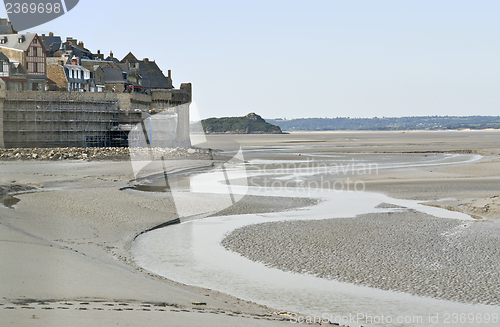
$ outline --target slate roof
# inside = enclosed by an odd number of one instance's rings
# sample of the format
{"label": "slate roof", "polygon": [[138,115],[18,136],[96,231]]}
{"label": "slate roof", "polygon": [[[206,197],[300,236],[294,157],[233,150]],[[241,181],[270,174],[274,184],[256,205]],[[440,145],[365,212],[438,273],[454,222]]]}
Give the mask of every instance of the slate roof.
{"label": "slate roof", "polygon": [[119,63],[119,60],[118,59],[114,57],[109,56],[104,60],[107,61],[111,61],[115,63]]}
{"label": "slate roof", "polygon": [[155,61],[139,61],[139,73],[142,77],[142,85],[144,88],[159,89],[169,89],[173,88],[171,84],[168,79],[164,75],[158,66]]}
{"label": "slate roof", "polygon": [[[36,34],[31,33],[28,33],[24,34],[4,34],[0,35],[0,41],[6,38],[7,42],[3,43],[0,43],[0,47],[2,47],[21,50],[26,51],[32,42],[36,35]],[[24,35],[25,39],[23,42],[19,42],[19,38],[23,37]]]}
{"label": "slate roof", "polygon": [[[60,50],[62,42],[62,40],[60,36],[45,36],[45,42],[42,37],[42,42],[44,42],[45,49],[46,48],[52,54]],[[52,44],[52,50],[50,47]]]}
{"label": "slate roof", "polygon": [[103,67],[105,84],[106,83],[117,83],[115,84],[122,83],[126,83],[126,77],[124,77],[124,72],[120,69],[113,68],[111,67]]}
{"label": "slate roof", "polygon": [[81,65],[90,70],[94,66],[96,65],[102,67],[100,68],[110,67],[116,69],[118,69],[117,65],[113,62],[112,61],[96,60],[91,60],[83,58],[80,62]]}
{"label": "slate roof", "polygon": [[11,35],[15,33],[16,32],[13,28],[12,25],[0,25],[0,34],[11,34]]}
{"label": "slate roof", "polygon": [[0,34],[14,34],[18,32],[16,31],[15,31],[12,25],[8,19],[6,18],[0,18]]}
{"label": "slate roof", "polygon": [[124,71],[129,71],[129,67],[128,64],[122,63],[116,63],[116,67],[118,67],[118,68],[123,70]]}
{"label": "slate roof", "polygon": [[6,61],[10,62],[10,60],[4,53],[0,51],[0,61]]}
{"label": "slate roof", "polygon": [[74,56],[78,57],[81,59],[83,58],[92,59],[93,57],[92,53],[87,49],[83,49],[77,46],[72,45],[67,42],[66,42],[61,45],[61,49],[67,51],[71,51],[71,55]]}

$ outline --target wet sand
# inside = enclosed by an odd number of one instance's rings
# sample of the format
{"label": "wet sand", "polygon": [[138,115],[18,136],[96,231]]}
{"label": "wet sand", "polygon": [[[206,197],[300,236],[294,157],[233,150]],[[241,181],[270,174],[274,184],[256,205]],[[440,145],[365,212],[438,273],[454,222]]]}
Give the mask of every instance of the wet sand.
{"label": "wet sand", "polygon": [[[129,252],[132,241],[137,234],[173,218],[173,204],[167,201],[164,195],[119,190],[134,183],[130,162],[83,162],[79,161],[47,162],[0,162],[0,184],[7,188],[16,185],[35,187],[41,191],[16,195],[21,201],[14,205],[14,209],[0,207],[0,258],[3,263],[0,269],[2,278],[0,286],[0,316],[3,321],[20,326],[26,325],[81,326],[92,324],[129,326],[140,324],[158,325],[167,322],[177,326],[203,325],[210,326],[240,325],[251,326],[283,325],[285,316],[273,314],[274,310],[211,290],[185,286],[144,272],[134,264]],[[291,159],[296,159],[296,148],[305,156],[308,152],[379,153],[421,152],[425,151],[475,153],[485,155],[481,161],[469,164],[384,171],[376,175],[362,176],[368,190],[382,192],[397,198],[416,199],[468,213],[474,213],[483,218],[493,220],[500,218],[496,196],[500,195],[500,149],[497,142],[500,132],[484,132],[338,133],[293,133],[289,135],[214,136],[218,142],[234,139],[250,149],[256,147],[286,147],[275,151]],[[248,198],[234,209],[234,213],[273,211],[290,209],[290,201],[266,200],[264,207],[258,197]],[[202,206],[216,198],[205,197],[194,205]],[[189,168],[189,163],[178,162],[177,170]],[[244,157],[251,159],[260,156],[251,152]]]}
{"label": "wet sand", "polygon": [[222,241],[223,246],[248,258],[282,270],[298,273],[307,273],[323,278],[417,295],[465,303],[495,305],[500,305],[500,272],[498,242],[500,234],[500,224],[492,220],[474,221],[464,221],[438,218],[412,210],[402,210],[397,212],[365,214],[352,218],[341,218],[313,221],[297,221],[275,222],[251,225],[235,230]]}

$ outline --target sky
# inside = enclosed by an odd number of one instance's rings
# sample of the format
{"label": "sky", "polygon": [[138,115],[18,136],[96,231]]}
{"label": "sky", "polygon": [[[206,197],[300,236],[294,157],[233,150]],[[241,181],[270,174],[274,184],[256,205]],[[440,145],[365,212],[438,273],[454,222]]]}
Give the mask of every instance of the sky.
{"label": "sky", "polygon": [[[500,115],[500,1],[422,0],[417,1],[355,0],[296,1],[292,0],[214,1],[149,1],[97,1],[81,0],[75,8],[59,18],[27,31],[40,34],[52,32],[65,38],[71,36],[85,43],[85,47],[95,53],[98,49],[107,56],[111,50],[121,60],[130,50],[138,59],[147,58],[155,61],[164,72],[171,68],[174,87],[186,82],[193,82],[193,97],[202,118],[245,115],[254,112],[266,118],[346,117],[384,117],[438,115]],[[0,17],[8,17],[4,7]]]}

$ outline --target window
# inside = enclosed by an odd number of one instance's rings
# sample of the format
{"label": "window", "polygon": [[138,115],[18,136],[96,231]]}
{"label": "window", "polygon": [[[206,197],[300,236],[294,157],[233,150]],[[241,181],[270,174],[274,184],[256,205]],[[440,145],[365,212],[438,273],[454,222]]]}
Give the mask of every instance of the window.
{"label": "window", "polygon": [[33,48],[33,56],[35,56],[36,58],[37,54],[37,47],[33,47],[32,50]]}
{"label": "window", "polygon": [[33,72],[37,73],[35,72],[37,72],[37,67],[38,69],[37,64],[38,63],[33,63]]}

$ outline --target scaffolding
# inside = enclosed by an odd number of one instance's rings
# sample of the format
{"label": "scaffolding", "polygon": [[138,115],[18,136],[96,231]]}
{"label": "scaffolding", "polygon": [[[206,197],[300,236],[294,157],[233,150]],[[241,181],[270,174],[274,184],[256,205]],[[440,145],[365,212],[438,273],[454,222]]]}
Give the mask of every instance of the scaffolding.
{"label": "scaffolding", "polygon": [[110,132],[119,123],[118,118],[117,99],[112,99],[71,96],[62,93],[58,96],[54,93],[42,92],[48,97],[38,96],[29,97],[30,93],[22,92],[10,92],[4,102],[4,140],[6,147],[98,147],[111,146]]}
{"label": "scaffolding", "polygon": [[[181,94],[185,99],[179,98],[174,101],[187,103],[188,97],[186,92],[177,90],[154,90],[153,95],[135,94],[51,91],[47,92],[23,91],[13,91],[7,90],[5,98],[0,99],[3,103],[3,132],[5,147],[11,148],[40,147],[128,147],[128,136],[133,127],[141,122],[144,113],[151,113],[162,111],[166,113],[179,114],[171,100]],[[189,138],[189,117],[188,113],[178,117],[183,121],[183,130]],[[186,108],[182,112],[188,112]]]}

